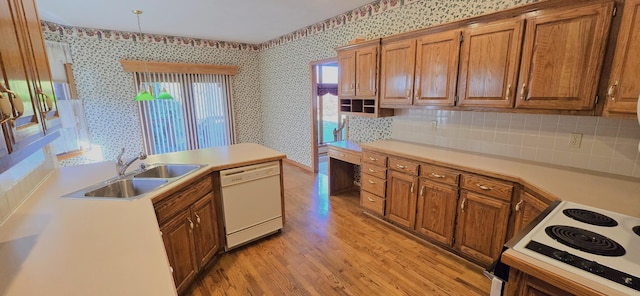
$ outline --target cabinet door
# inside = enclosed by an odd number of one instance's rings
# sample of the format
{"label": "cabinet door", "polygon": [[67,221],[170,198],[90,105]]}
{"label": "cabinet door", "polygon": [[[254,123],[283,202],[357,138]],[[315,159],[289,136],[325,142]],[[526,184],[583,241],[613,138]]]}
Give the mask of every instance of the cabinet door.
{"label": "cabinet door", "polygon": [[375,47],[365,48],[357,50],[356,55],[356,95],[360,97],[368,97],[376,95],[377,85],[377,51],[378,49],[376,45]]}
{"label": "cabinet door", "polygon": [[393,171],[389,175],[387,191],[387,200],[386,215],[388,219],[399,224],[409,228],[413,228],[415,223],[416,209],[416,200],[417,196],[416,191],[418,186],[417,181],[417,177],[412,176]]}
{"label": "cabinet door", "polygon": [[195,222],[195,230],[194,232],[196,256],[199,268],[202,268],[220,250],[218,225],[217,221],[216,208],[214,202],[213,193],[209,193],[203,197],[192,206],[193,221]]}
{"label": "cabinet door", "polygon": [[0,28],[0,72],[0,91],[3,97],[10,101],[11,109],[6,115],[14,119],[6,122],[5,127],[8,131],[10,151],[14,151],[20,149],[43,136],[43,128],[40,123],[36,106],[31,99],[36,96],[31,86],[31,63],[28,43],[26,38],[27,34],[21,16],[22,9],[14,0],[0,0],[0,20],[2,24]]}
{"label": "cabinet door", "polygon": [[517,296],[571,296],[575,294],[573,294],[531,276],[528,275],[524,277],[522,288],[521,288]]}
{"label": "cabinet door", "polygon": [[612,15],[613,3],[603,3],[583,6],[577,8],[558,10],[542,11],[539,16],[528,18],[525,33],[521,66],[519,78],[518,98],[515,103],[517,108],[557,109],[574,110],[588,110],[593,109],[605,47]]}
{"label": "cabinet door", "polygon": [[606,106],[606,112],[629,113],[635,114],[640,93],[640,0],[627,0],[625,3],[621,26],[618,36],[611,75],[609,83],[609,90],[607,94],[608,100]]}
{"label": "cabinet door", "polygon": [[24,11],[23,25],[25,28],[25,40],[30,52],[32,69],[32,87],[34,94],[34,100],[41,112],[41,119],[44,123],[45,127],[45,132],[51,132],[61,127],[61,122],[57,110],[57,104],[55,100],[54,90],[45,47],[42,30],[34,0],[21,0]]}
{"label": "cabinet door", "polygon": [[460,46],[460,40],[461,32],[457,30],[453,31],[427,35],[417,40],[416,50],[415,88],[413,105],[426,105],[453,106],[455,103],[455,96],[458,71],[458,65]]}
{"label": "cabinet door", "polygon": [[338,93],[339,96],[355,96],[355,75],[356,55],[355,51],[344,51],[338,53],[339,84]]}
{"label": "cabinet door", "polygon": [[198,269],[195,255],[193,229],[196,227],[192,221],[190,211],[187,209],[166,223],[161,229],[163,239],[169,262],[172,268],[174,281],[176,285],[176,289],[180,292],[188,285],[195,275]]}
{"label": "cabinet door", "polygon": [[485,264],[489,264],[499,256],[506,237],[510,207],[508,203],[475,193],[463,190],[460,195],[456,232],[455,248],[477,260]]}
{"label": "cabinet door", "polygon": [[415,40],[410,40],[406,41],[402,41],[386,44],[382,46],[381,71],[381,80],[380,84],[381,92],[380,105],[387,107],[402,106],[400,105],[409,106],[412,104],[413,87],[414,68],[416,45]]}
{"label": "cabinet door", "polygon": [[526,192],[521,192],[521,198],[516,204],[514,209],[515,213],[514,228],[514,235],[518,232],[525,226],[538,216],[541,212],[545,210],[548,206],[545,202]]}
{"label": "cabinet door", "polygon": [[514,20],[500,21],[466,29],[463,34],[460,70],[460,79],[458,88],[459,106],[479,106],[509,108],[513,107],[520,59],[522,35],[524,24],[523,20]]}
{"label": "cabinet door", "polygon": [[418,200],[417,217],[415,228],[416,231],[451,247],[453,240],[458,195],[458,191],[457,187],[441,184],[424,179],[420,179],[420,188]]}

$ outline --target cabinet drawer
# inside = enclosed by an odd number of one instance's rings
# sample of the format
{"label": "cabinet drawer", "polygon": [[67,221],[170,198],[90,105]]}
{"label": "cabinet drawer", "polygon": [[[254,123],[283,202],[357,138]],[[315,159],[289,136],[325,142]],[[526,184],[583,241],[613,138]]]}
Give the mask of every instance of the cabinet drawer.
{"label": "cabinet drawer", "polygon": [[341,150],[331,148],[330,147],[328,151],[329,157],[341,160],[350,163],[360,165],[361,161],[361,157],[360,153],[353,152],[349,152]]}
{"label": "cabinet drawer", "polygon": [[361,206],[370,211],[375,213],[379,215],[384,215],[384,213],[385,199],[365,191],[361,191],[361,200],[360,202]]}
{"label": "cabinet drawer", "polygon": [[394,170],[402,172],[407,174],[414,175],[414,176],[418,174],[418,169],[419,165],[418,163],[406,160],[395,158],[390,157],[389,160],[389,164],[388,168]]}
{"label": "cabinet drawer", "polygon": [[386,180],[364,173],[362,176],[361,184],[361,188],[366,191],[372,193],[381,197],[385,197],[386,185]]}
{"label": "cabinet drawer", "polygon": [[453,170],[437,166],[431,165],[422,165],[420,168],[420,176],[425,178],[446,184],[457,186],[459,180],[460,172]]}
{"label": "cabinet drawer", "polygon": [[387,160],[387,156],[381,154],[364,151],[363,154],[363,162],[366,162],[374,164],[381,166],[385,166],[386,168]]}
{"label": "cabinet drawer", "polygon": [[464,173],[466,174],[462,174],[462,178],[460,187],[468,190],[480,193],[497,198],[510,202],[511,200],[513,188],[513,184],[509,182],[487,177],[471,174]]}
{"label": "cabinet drawer", "polygon": [[362,173],[365,173],[382,179],[386,179],[386,167],[382,167],[371,164],[365,162],[365,163],[362,164]]}
{"label": "cabinet drawer", "polygon": [[167,197],[154,206],[156,214],[159,224],[161,224],[185,208],[189,206],[206,194],[213,190],[213,181],[211,175],[208,175],[202,178],[184,186],[180,191]]}

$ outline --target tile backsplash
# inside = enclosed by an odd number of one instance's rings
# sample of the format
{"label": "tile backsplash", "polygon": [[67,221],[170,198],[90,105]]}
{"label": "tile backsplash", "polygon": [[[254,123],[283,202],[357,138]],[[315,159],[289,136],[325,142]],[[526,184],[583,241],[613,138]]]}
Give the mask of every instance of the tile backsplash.
{"label": "tile backsplash", "polygon": [[57,166],[57,159],[48,146],[35,153],[0,175],[0,226],[8,217],[46,178]]}
{"label": "tile backsplash", "polygon": [[[601,172],[640,178],[640,154],[637,149],[640,139],[640,127],[637,120],[586,116],[553,115],[435,110],[397,110],[393,119],[391,138],[467,151],[483,153]],[[570,146],[570,134],[582,134],[582,140],[579,147]]]}

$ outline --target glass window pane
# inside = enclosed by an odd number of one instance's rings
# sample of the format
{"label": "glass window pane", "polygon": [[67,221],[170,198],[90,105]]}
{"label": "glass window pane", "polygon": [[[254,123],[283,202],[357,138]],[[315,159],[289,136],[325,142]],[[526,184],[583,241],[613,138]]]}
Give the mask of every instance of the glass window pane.
{"label": "glass window pane", "polygon": [[322,83],[332,83],[337,84],[338,82],[338,67],[336,66],[322,66]]}

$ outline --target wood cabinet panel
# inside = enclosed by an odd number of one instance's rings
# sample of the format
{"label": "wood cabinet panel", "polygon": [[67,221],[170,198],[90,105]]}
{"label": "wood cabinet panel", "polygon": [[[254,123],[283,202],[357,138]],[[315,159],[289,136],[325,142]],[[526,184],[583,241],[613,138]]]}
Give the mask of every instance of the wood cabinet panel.
{"label": "wood cabinet panel", "polygon": [[188,185],[186,185],[184,189],[171,196],[166,198],[154,205],[158,222],[163,223],[177,213],[188,207],[201,197],[209,192],[213,191],[213,179],[208,175],[200,179],[196,180]]}
{"label": "wood cabinet panel", "polygon": [[412,105],[413,88],[416,45],[415,40],[405,40],[401,41],[382,45],[381,54],[381,62],[380,101],[380,105],[384,107],[402,106],[403,105],[408,106]]}
{"label": "wood cabinet panel", "polygon": [[462,44],[460,68],[460,80],[458,86],[459,106],[479,106],[509,108],[513,107],[520,59],[522,35],[524,27],[524,19],[512,19],[494,22],[465,29],[463,33],[464,40]]}
{"label": "wood cabinet panel", "polygon": [[378,178],[368,174],[364,173],[362,175],[361,182],[362,190],[384,197],[386,190],[386,183],[387,183],[385,179]]}
{"label": "wood cabinet panel", "polygon": [[454,232],[458,194],[458,190],[457,186],[444,185],[422,178],[420,180],[420,189],[418,198],[417,215],[415,230],[420,233],[437,241],[452,247]]}
{"label": "wood cabinet panel", "polygon": [[458,186],[459,180],[460,172],[446,168],[441,167],[433,165],[428,165],[422,164],[420,167],[420,176],[424,178],[443,183],[451,185]]}
{"label": "wood cabinet panel", "polygon": [[416,49],[415,74],[414,96],[413,105],[429,105],[452,106],[455,104],[455,96],[458,73],[458,63],[460,47],[460,40],[461,32],[457,30],[423,36],[417,40]]}
{"label": "wood cabinet panel", "polygon": [[196,256],[199,268],[203,268],[220,249],[218,225],[213,193],[208,193],[192,206],[192,219],[195,223],[195,232],[194,230]]}
{"label": "wood cabinet panel", "polygon": [[621,26],[618,36],[607,96],[606,113],[625,113],[636,114],[638,99],[640,92],[640,0],[626,0],[622,17]]}
{"label": "wood cabinet panel", "polygon": [[390,220],[408,228],[413,228],[415,223],[416,209],[416,200],[417,196],[416,192],[418,184],[418,178],[413,176],[394,171],[390,171],[388,179],[388,183],[386,204],[386,217]]}
{"label": "wood cabinet panel", "polygon": [[525,32],[518,90],[520,95],[516,102],[516,108],[558,109],[571,110],[593,110],[596,91],[612,14],[613,3],[601,3],[568,9],[557,9],[539,12],[539,15],[528,18]]}
{"label": "wood cabinet panel", "polygon": [[378,46],[360,49],[356,53],[356,96],[376,96],[377,87],[378,53]]}
{"label": "wood cabinet panel", "polygon": [[198,269],[196,258],[196,253],[194,247],[194,238],[190,210],[186,209],[172,219],[160,228],[168,258],[171,265],[174,282],[179,293],[184,290],[195,276]]}
{"label": "wood cabinet panel", "polygon": [[383,179],[386,179],[386,171],[387,171],[386,167],[382,167],[370,164],[366,162],[362,164],[362,172],[367,174],[373,176]]}
{"label": "wood cabinet panel", "polygon": [[402,172],[407,174],[414,175],[414,176],[419,174],[418,173],[419,163],[407,160],[397,158],[389,157],[388,162],[389,163],[388,167],[390,170],[394,170]]}
{"label": "wood cabinet panel", "polygon": [[339,84],[338,91],[339,91],[338,96],[355,96],[356,68],[356,51],[343,51],[338,53]]}
{"label": "wood cabinet panel", "polygon": [[334,148],[335,147],[330,147],[328,150],[329,157],[334,158],[353,164],[360,165],[361,161],[361,153],[347,151]]}
{"label": "wood cabinet panel", "polygon": [[513,187],[514,187],[512,183],[492,178],[469,173],[463,173],[460,187],[471,191],[478,192],[490,196],[501,199],[505,201],[510,202],[512,197]]}
{"label": "wood cabinet panel", "polygon": [[377,166],[381,166],[386,167],[387,163],[387,156],[382,154],[367,151],[363,151],[363,159],[362,157],[363,162],[365,162],[377,165]]}
{"label": "wood cabinet panel", "polygon": [[514,235],[534,219],[543,211],[548,207],[548,204],[545,202],[527,192],[520,192],[520,198],[514,207],[515,216],[514,223]]}
{"label": "wood cabinet panel", "polygon": [[379,196],[370,193],[365,191],[361,191],[361,196],[360,205],[366,209],[374,213],[382,216],[384,213],[385,199]]}
{"label": "wood cabinet panel", "polygon": [[510,208],[509,203],[475,193],[461,190],[457,217],[455,248],[462,253],[471,257],[484,264],[489,264],[500,255],[501,250],[506,238]]}

